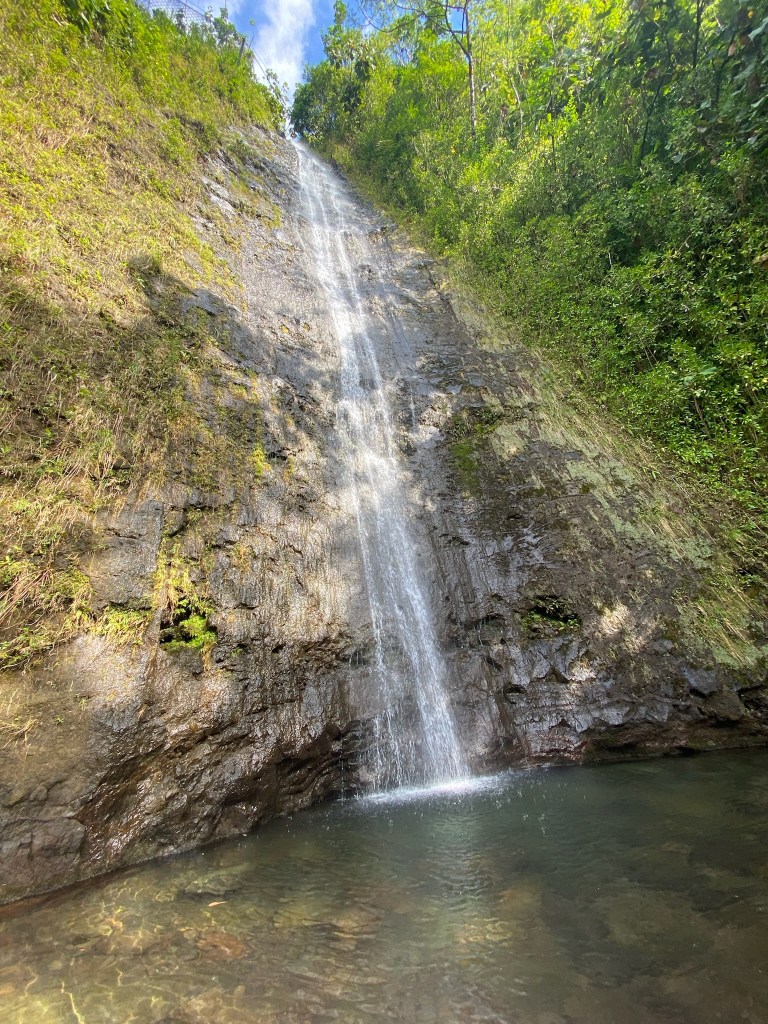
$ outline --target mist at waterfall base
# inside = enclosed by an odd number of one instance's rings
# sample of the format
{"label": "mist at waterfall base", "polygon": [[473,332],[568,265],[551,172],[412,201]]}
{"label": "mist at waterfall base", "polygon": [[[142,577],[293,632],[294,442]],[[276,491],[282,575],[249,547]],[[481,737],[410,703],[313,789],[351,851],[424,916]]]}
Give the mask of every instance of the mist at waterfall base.
{"label": "mist at waterfall base", "polygon": [[383,709],[374,722],[374,744],[363,770],[377,788],[398,787],[460,780],[468,775],[449,701],[444,660],[440,652],[424,583],[420,580],[416,547],[408,525],[408,508],[401,484],[401,466],[386,383],[380,367],[380,350],[390,348],[397,325],[360,286],[361,278],[375,273],[376,256],[356,206],[338,175],[303,146],[297,143],[302,197],[308,228],[308,244],[321,292],[325,298],[339,352],[340,379],[337,421],[340,460],[354,512],[361,555],[361,573],[368,598],[374,643],[375,671]]}
{"label": "mist at waterfall base", "polygon": [[279,821],[244,839],[123,872],[99,882],[0,911],[0,1018],[6,1024],[119,1024],[303,1024],[334,1021],[349,1024],[695,1024],[768,1020],[768,753],[759,751],[609,766],[513,771],[457,793],[347,800]]}

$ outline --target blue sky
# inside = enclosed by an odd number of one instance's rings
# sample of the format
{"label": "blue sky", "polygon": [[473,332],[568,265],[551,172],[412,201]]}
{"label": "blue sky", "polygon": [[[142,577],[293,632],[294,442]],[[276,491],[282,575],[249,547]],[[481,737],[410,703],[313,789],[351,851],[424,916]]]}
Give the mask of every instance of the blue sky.
{"label": "blue sky", "polygon": [[[321,34],[333,20],[333,0],[241,0],[229,0],[227,6],[231,20],[248,38],[257,56],[262,63],[276,71],[281,81],[287,81],[292,89],[300,79],[304,62],[315,63],[323,56]],[[212,5],[217,11],[221,0]]]}

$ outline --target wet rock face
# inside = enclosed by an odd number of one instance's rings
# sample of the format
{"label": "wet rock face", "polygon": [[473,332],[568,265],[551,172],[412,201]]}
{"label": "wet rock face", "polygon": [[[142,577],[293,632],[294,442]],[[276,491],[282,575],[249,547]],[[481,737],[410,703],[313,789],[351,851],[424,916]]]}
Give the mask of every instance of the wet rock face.
{"label": "wet rock face", "polygon": [[[82,556],[97,610],[143,623],[135,636],[85,634],[46,662],[5,682],[6,718],[19,726],[0,736],[0,890],[3,900],[45,890],[126,864],[249,830],[270,817],[367,784],[357,767],[381,704],[373,668],[373,632],[362,583],[357,536],[337,446],[338,351],[307,249],[292,146],[278,140],[253,177],[280,211],[280,226],[258,220],[250,227],[235,268],[243,284],[244,309],[203,288],[184,297],[181,314],[208,318],[215,341],[205,353],[196,397],[220,456],[204,462],[199,451],[180,450],[158,484],[154,476],[103,513],[95,543]],[[364,301],[381,323],[379,360],[399,429],[406,500],[449,676],[452,702],[472,764],[480,771],[519,761],[603,758],[760,742],[767,736],[765,670],[757,659],[730,662],[688,637],[682,607],[697,585],[698,564],[686,549],[661,544],[648,495],[620,459],[552,414],[535,381],[536,368],[524,351],[509,345],[498,352],[437,279],[434,265],[403,244],[361,205],[352,226],[378,247],[377,273],[358,267]]]}

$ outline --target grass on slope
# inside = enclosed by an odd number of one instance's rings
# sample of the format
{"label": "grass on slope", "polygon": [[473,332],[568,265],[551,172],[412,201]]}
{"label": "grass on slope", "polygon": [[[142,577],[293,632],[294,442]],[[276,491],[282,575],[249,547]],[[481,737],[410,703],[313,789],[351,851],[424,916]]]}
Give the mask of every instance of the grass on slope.
{"label": "grass on slope", "polygon": [[4,542],[0,563],[0,666],[12,667],[74,633],[90,617],[88,580],[78,567],[78,538],[93,528],[94,513],[153,463],[159,464],[185,404],[179,376],[201,343],[200,333],[166,319],[149,307],[147,282],[160,271],[179,288],[227,282],[227,267],[196,234],[191,215],[205,202],[199,168],[206,153],[233,144],[232,128],[255,124],[274,128],[278,112],[267,90],[252,80],[222,20],[214,32],[183,33],[165,18],[152,18],[129,0],[24,0],[0,6],[0,526]]}

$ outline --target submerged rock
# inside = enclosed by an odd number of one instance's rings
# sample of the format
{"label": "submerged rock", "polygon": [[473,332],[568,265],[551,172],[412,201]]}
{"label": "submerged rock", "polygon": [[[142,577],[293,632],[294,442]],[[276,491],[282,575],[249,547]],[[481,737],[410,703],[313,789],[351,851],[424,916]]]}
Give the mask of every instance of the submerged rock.
{"label": "submerged rock", "polygon": [[242,875],[244,870],[231,868],[215,871],[192,880],[185,885],[183,889],[184,894],[205,897],[218,897],[227,896],[240,890],[243,884]]}

